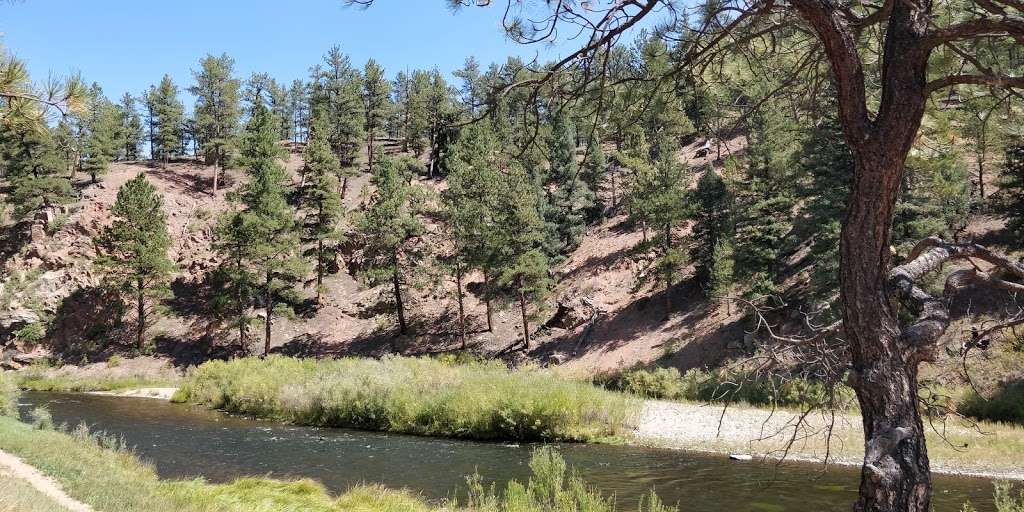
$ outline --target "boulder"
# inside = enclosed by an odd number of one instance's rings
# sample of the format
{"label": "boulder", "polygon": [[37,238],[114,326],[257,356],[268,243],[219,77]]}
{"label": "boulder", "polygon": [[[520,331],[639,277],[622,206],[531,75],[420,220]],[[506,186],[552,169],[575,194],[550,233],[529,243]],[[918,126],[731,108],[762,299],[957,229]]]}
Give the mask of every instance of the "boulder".
{"label": "boulder", "polygon": [[557,309],[552,318],[545,323],[543,327],[554,328],[558,328],[570,330],[575,328],[587,322],[597,314],[597,309],[589,299],[581,297],[573,297],[560,299],[557,304]]}

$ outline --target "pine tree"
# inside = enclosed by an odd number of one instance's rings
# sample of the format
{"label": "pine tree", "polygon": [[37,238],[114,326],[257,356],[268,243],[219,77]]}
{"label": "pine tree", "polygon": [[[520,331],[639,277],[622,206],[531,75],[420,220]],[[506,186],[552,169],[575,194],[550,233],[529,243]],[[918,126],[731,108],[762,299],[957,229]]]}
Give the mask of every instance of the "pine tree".
{"label": "pine tree", "polygon": [[504,178],[498,170],[499,159],[498,142],[486,123],[479,123],[463,128],[458,141],[446,157],[448,187],[442,194],[445,224],[452,247],[452,253],[446,262],[456,281],[456,295],[459,313],[460,339],[464,350],[466,346],[466,322],[463,279],[471,269],[479,269],[484,273],[488,331],[492,328],[492,321],[490,280],[494,274],[494,265],[500,246],[501,234],[496,230],[497,204],[500,183]]}
{"label": "pine tree", "polygon": [[38,209],[72,202],[74,192],[69,176],[64,173],[69,164],[63,153],[59,151],[50,128],[8,124],[0,124],[0,162],[3,166],[3,173],[10,185],[9,201],[12,205],[15,218],[24,218]]}
{"label": "pine tree", "polygon": [[107,285],[118,292],[132,298],[136,315],[136,346],[141,352],[145,347],[145,333],[155,309],[148,304],[167,295],[169,279],[174,267],[167,254],[171,244],[162,197],[141,173],[120,188],[112,210],[114,221],[101,235],[98,242],[99,255],[97,262],[104,275]]}
{"label": "pine tree", "polygon": [[361,78],[358,70],[353,69],[347,56],[342,53],[339,47],[334,46],[324,59],[325,67],[314,67],[314,83],[310,98],[312,115],[324,115],[331,130],[330,143],[341,164],[342,200],[346,195],[349,178],[358,174],[358,158],[365,141],[363,130],[364,121]]}
{"label": "pine tree", "polygon": [[88,114],[85,125],[85,135],[80,162],[81,169],[90,174],[93,183],[98,182],[98,176],[105,173],[120,150],[119,133],[121,121],[117,107],[104,97],[98,85],[94,84],[89,94],[88,107]]}
{"label": "pine tree", "polygon": [[290,136],[290,130],[293,114],[290,109],[292,105],[289,100],[289,93],[287,88],[280,84],[275,79],[271,79],[269,85],[269,97],[270,109],[279,126],[278,131],[279,140],[287,140]]}
{"label": "pine tree", "polygon": [[[727,236],[717,241],[712,252],[709,273],[708,288],[711,297],[728,299],[733,294],[735,287],[735,256],[731,237]],[[726,300],[727,314],[731,314],[731,301]]]}
{"label": "pine tree", "polygon": [[364,130],[366,134],[368,166],[370,172],[372,173],[375,154],[374,141],[382,127],[388,114],[390,88],[390,84],[386,78],[382,67],[374,60],[370,59],[364,67],[363,88],[363,105],[365,117]]}
{"label": "pine tree", "polygon": [[[277,144],[278,126],[272,115],[265,107],[258,106],[248,123],[241,143],[239,162],[248,172],[250,180],[239,195],[243,211],[230,213],[222,223],[229,238],[218,243],[229,260],[232,255],[251,269],[258,292],[258,302],[264,307],[264,355],[269,353],[272,342],[272,326],[275,315],[292,314],[290,304],[296,300],[294,286],[301,278],[305,271],[304,265],[297,253],[300,242],[300,227],[287,200],[290,190],[290,181],[284,168],[279,161],[284,152]],[[236,249],[231,246],[232,240],[240,245]],[[240,272],[237,277],[249,278]]]}
{"label": "pine tree", "polygon": [[213,194],[217,195],[221,170],[229,160],[238,128],[240,115],[239,95],[240,81],[232,77],[234,60],[225,53],[218,57],[207,55],[200,63],[200,70],[192,72],[195,83],[189,90],[196,97],[195,112],[195,122],[198,135],[201,140],[206,163],[213,166]]}
{"label": "pine tree", "polygon": [[223,260],[212,276],[215,289],[212,305],[218,317],[231,319],[230,326],[238,329],[240,353],[248,354],[249,338],[249,328],[254,319],[249,311],[255,300],[258,287],[258,277],[249,266],[247,261],[254,234],[252,226],[244,210],[236,210],[224,214],[218,221],[215,231],[214,249],[222,256]]}
{"label": "pine tree", "polygon": [[839,284],[839,243],[840,229],[846,210],[846,198],[849,192],[850,178],[854,174],[853,159],[844,141],[840,126],[834,117],[828,116],[812,129],[803,143],[798,162],[802,175],[810,177],[806,190],[800,190],[806,210],[806,233],[814,237],[811,247],[811,261],[813,268],[811,279],[811,296],[821,299],[829,298],[837,293]]}
{"label": "pine tree", "polygon": [[292,82],[288,92],[289,112],[292,114],[290,134],[293,142],[302,142],[306,141],[308,134],[310,112],[309,111],[309,99],[306,84],[301,80],[297,79]]}
{"label": "pine tree", "polygon": [[171,156],[180,152],[181,145],[184,108],[178,97],[178,89],[169,75],[165,75],[158,86],[151,87],[147,99],[147,105],[150,113],[151,139],[151,156],[162,160],[165,168]]}
{"label": "pine tree", "polygon": [[138,160],[143,137],[143,128],[141,118],[137,109],[135,97],[130,93],[126,92],[122,97],[119,107],[120,119],[120,134],[121,156],[126,160]]}
{"label": "pine tree", "polygon": [[273,85],[273,80],[268,73],[260,72],[253,72],[245,82],[242,94],[242,100],[247,106],[247,114],[251,119],[261,107],[269,110],[271,105],[271,96]]}
{"label": "pine tree", "polygon": [[409,241],[423,233],[424,227],[419,215],[422,205],[422,194],[411,185],[411,173],[406,165],[400,165],[395,159],[383,158],[375,167],[371,182],[375,189],[369,205],[359,222],[359,230],[365,242],[366,267],[363,277],[372,285],[390,282],[400,334],[408,333],[408,327],[402,290],[405,268],[414,268],[419,255],[409,247]]}
{"label": "pine tree", "polygon": [[592,222],[600,218],[607,206],[600,198],[598,192],[609,168],[609,163],[605,153],[599,141],[600,137],[595,134],[595,139],[590,141],[581,172],[581,180],[592,193],[592,206],[586,210],[586,222]]}
{"label": "pine tree", "polygon": [[[732,196],[726,183],[713,167],[709,166],[701,176],[693,193],[694,205],[693,248],[691,256],[696,266],[696,278],[707,294],[714,294],[713,276],[716,259],[715,254],[721,244],[731,237],[733,232],[732,205]],[[728,250],[732,250],[730,242]]]}
{"label": "pine tree", "polygon": [[323,117],[318,117],[313,122],[310,139],[305,151],[304,157],[306,168],[301,203],[305,211],[304,230],[304,242],[313,245],[305,254],[312,257],[316,274],[316,303],[320,306],[323,281],[328,263],[336,259],[338,252],[335,243],[340,240],[339,224],[344,211],[337,190],[337,177],[340,167],[339,161],[331,150],[327,137],[329,130]]}
{"label": "pine tree", "polygon": [[549,260],[540,248],[543,238],[543,221],[538,210],[536,188],[520,165],[513,165],[506,173],[505,180],[499,191],[496,211],[495,230],[502,235],[498,243],[499,251],[495,258],[499,284],[511,288],[518,299],[522,321],[524,348],[530,349],[530,317],[527,304],[542,302],[549,294],[553,283],[549,276]]}
{"label": "pine tree", "polygon": [[1015,136],[1007,146],[1001,172],[1001,187],[1006,197],[1006,204],[1004,210],[1008,217],[1007,230],[1011,235],[1009,239],[1013,241],[1013,245],[1018,248],[1024,247],[1024,140]]}
{"label": "pine tree", "polygon": [[653,267],[664,280],[665,318],[668,319],[672,312],[671,291],[676,271],[686,260],[685,253],[679,248],[680,242],[674,235],[676,228],[691,215],[686,200],[685,172],[683,166],[675,160],[675,152],[665,148],[673,147],[670,142],[664,140],[660,156],[653,166],[641,166],[635,170],[636,178],[631,192],[630,207],[631,215],[638,215],[641,221],[657,229],[658,237],[654,240],[658,248],[658,256],[653,263]]}
{"label": "pine tree", "polygon": [[558,241],[557,252],[550,253],[549,256],[568,253],[577,247],[586,227],[587,213],[594,206],[594,195],[592,190],[581,177],[581,170],[576,161],[576,136],[574,127],[565,114],[561,112],[553,116],[551,123],[551,133],[548,144],[549,164],[548,178],[553,188],[550,193],[551,208],[547,209],[547,221],[555,227]]}

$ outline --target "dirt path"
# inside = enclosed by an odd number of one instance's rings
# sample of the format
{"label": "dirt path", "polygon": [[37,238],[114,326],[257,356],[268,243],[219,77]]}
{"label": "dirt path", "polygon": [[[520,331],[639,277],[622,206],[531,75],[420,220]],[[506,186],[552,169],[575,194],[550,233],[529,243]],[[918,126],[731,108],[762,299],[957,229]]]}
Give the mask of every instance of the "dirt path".
{"label": "dirt path", "polygon": [[74,499],[67,495],[56,481],[38,471],[18,458],[0,450],[0,468],[3,468],[14,477],[22,479],[31,485],[38,491],[71,512],[95,512],[90,506]]}

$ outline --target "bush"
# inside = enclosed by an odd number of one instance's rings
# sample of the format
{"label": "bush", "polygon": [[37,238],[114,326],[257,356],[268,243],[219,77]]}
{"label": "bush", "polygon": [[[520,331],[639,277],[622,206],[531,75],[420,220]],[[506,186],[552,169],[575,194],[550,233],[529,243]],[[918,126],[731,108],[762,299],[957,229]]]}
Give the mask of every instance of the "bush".
{"label": "bush", "polygon": [[962,414],[976,419],[1012,423],[1024,424],[1024,381],[1018,381],[1002,388],[990,398],[985,398],[972,390],[967,392],[958,405],[957,410]]}
{"label": "bush", "polygon": [[[468,510],[487,512],[510,511],[543,511],[566,510],[581,512],[612,512],[615,508],[613,499],[605,498],[596,490],[591,488],[574,472],[568,471],[564,460],[552,447],[543,447],[534,451],[529,465],[532,475],[526,485],[515,481],[509,482],[501,496],[496,492],[494,486],[487,488],[483,485],[481,476],[477,475],[468,478],[469,496]],[[676,509],[664,505],[652,490],[647,498],[640,501],[637,511],[642,512],[669,512]]]}
{"label": "bush", "polygon": [[[830,399],[828,387],[823,383],[796,377],[783,379],[778,377],[768,378],[751,374],[722,371],[705,371],[692,369],[681,375],[676,368],[632,369],[606,382],[610,387],[648,398],[710,402],[743,402],[754,405],[764,405],[773,404],[782,406],[795,405],[826,404]],[[846,406],[853,396],[852,389],[841,385],[834,390],[837,405]]]}
{"label": "bush", "polygon": [[188,375],[174,400],[199,403],[231,412],[305,425],[355,428],[413,434],[482,439],[588,441],[620,434],[636,407],[635,401],[624,395],[598,388],[588,383],[565,380],[544,369],[510,371],[500,363],[479,362],[463,364],[426,358],[410,358],[315,360],[274,356],[263,359],[250,358],[205,363]]}
{"label": "bush", "polygon": [[[995,482],[994,502],[996,507],[996,512],[1024,512],[1024,489],[1020,490],[1015,497],[1011,485],[1007,482]],[[961,512],[977,512],[977,509],[969,502],[962,507]]]}
{"label": "bush", "polygon": [[54,430],[54,420],[49,410],[44,407],[35,407],[30,413],[29,417],[32,427],[38,430]]}
{"label": "bush", "polygon": [[20,390],[12,374],[8,372],[0,372],[0,416],[17,416],[17,400],[20,394]]}

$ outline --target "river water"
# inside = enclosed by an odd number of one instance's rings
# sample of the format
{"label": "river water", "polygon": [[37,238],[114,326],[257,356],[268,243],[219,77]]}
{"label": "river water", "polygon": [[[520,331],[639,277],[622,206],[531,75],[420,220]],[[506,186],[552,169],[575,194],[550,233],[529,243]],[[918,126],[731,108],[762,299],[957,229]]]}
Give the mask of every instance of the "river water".
{"label": "river water", "polygon": [[[210,410],[151,399],[51,393],[26,393],[21,400],[23,414],[38,405],[47,405],[57,423],[75,425],[83,421],[96,429],[123,436],[143,460],[153,463],[162,478],[203,477],[212,482],[225,482],[241,476],[302,477],[316,479],[338,493],[357,483],[379,483],[392,488],[408,488],[430,499],[464,496],[465,477],[477,471],[486,481],[502,484],[511,479],[525,480],[529,473],[527,465],[533,446],[449,440],[339,429],[297,427],[234,417]],[[858,474],[852,468],[798,464],[781,465],[731,461],[724,457],[668,450],[602,445],[560,444],[557,449],[586,481],[608,495],[615,495],[618,510],[630,510],[640,496],[653,487],[665,503],[678,504],[681,512],[761,512],[850,510],[857,493]],[[989,480],[936,475],[933,503],[935,512],[956,512],[969,498],[980,511],[992,511],[992,484]]]}

